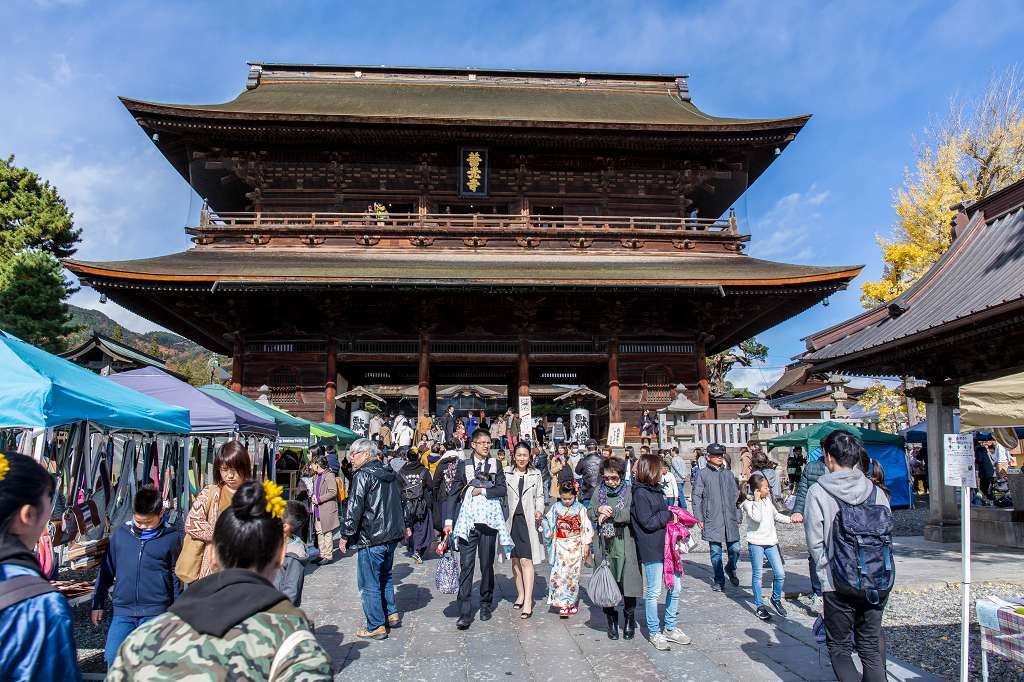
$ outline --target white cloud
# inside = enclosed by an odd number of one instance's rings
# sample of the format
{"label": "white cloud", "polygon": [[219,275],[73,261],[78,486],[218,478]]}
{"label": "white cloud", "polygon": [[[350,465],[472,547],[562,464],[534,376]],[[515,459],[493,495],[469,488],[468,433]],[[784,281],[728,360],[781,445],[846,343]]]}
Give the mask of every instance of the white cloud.
{"label": "white cloud", "polygon": [[823,229],[820,209],[828,200],[831,194],[826,190],[819,190],[813,183],[806,192],[794,192],[780,198],[769,211],[759,218],[750,218],[752,236],[751,255],[763,258],[782,258],[788,261],[802,262],[811,259],[815,256],[814,248],[810,243],[815,233]]}
{"label": "white cloud", "polygon": [[735,367],[728,373],[727,378],[736,388],[745,388],[756,394],[760,391],[764,390],[780,378],[784,370],[780,368],[766,368],[755,365],[751,367]]}
{"label": "white cloud", "polygon": [[72,77],[72,71],[71,66],[66,55],[62,53],[57,53],[52,57],[53,69],[53,78],[54,82],[60,85],[64,85],[70,81]]}

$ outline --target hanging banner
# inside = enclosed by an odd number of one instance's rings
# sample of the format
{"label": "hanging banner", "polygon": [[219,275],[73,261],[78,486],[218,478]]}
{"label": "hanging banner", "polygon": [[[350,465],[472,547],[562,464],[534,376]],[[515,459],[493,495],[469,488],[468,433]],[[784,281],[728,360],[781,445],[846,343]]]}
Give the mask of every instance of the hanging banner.
{"label": "hanging banner", "polygon": [[533,441],[532,425],[533,423],[532,414],[532,399],[528,396],[520,396],[518,399],[518,410],[520,418],[520,432],[521,436],[529,439],[532,445]]}
{"label": "hanging banner", "polygon": [[607,443],[608,447],[624,447],[625,433],[626,422],[614,422],[609,424],[607,439]]}
{"label": "hanging banner", "polygon": [[964,434],[944,434],[944,481],[947,486],[958,487],[977,488],[974,454],[974,446],[972,433]]}
{"label": "hanging banner", "polygon": [[467,198],[486,198],[488,195],[489,153],[487,148],[473,147],[461,147],[460,152],[460,168],[458,189],[460,197]]}

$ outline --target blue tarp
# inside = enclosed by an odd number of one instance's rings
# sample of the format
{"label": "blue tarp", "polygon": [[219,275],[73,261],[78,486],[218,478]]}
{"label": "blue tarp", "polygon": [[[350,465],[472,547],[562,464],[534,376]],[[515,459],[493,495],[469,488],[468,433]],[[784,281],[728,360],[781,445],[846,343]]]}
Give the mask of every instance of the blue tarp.
{"label": "blue tarp", "polygon": [[107,428],[166,433],[188,433],[190,429],[189,412],[115,383],[75,364],[37,348],[0,330],[0,427],[54,427],[87,420]]}

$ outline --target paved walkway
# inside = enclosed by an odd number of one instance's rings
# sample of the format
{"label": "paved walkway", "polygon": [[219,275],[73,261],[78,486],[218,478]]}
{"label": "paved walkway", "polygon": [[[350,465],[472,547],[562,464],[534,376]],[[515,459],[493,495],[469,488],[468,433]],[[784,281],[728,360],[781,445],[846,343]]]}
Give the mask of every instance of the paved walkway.
{"label": "paved walkway", "polygon": [[[814,618],[804,601],[786,601],[791,617],[764,623],[754,617],[750,603],[749,564],[740,562],[741,586],[721,595],[710,591],[707,554],[694,554],[687,565],[680,611],[680,627],[694,639],[692,645],[658,653],[647,641],[641,629],[633,642],[607,640],[603,613],[584,604],[579,614],[565,622],[542,603],[546,579],[539,574],[534,593],[538,601],[533,619],[522,621],[511,607],[515,594],[508,563],[498,565],[494,618],[484,624],[476,620],[466,633],[455,630],[455,599],[433,588],[434,561],[417,566],[401,554],[396,560],[395,573],[398,605],[405,624],[383,642],[357,640],[352,633],[364,623],[356,589],[354,557],[348,556],[315,570],[307,577],[303,607],[317,625],[317,637],[334,659],[337,679],[364,680],[558,680],[573,679],[624,680],[698,680],[703,681],[834,680],[825,647],[815,643],[810,628]],[[898,568],[901,584],[917,586],[958,581],[959,548],[901,538]],[[791,557],[787,563],[787,592],[806,590],[806,559]],[[911,680],[938,679],[894,661],[889,662],[890,679]],[[995,570],[996,556],[990,562],[984,554],[976,566],[975,581],[998,578],[982,576]],[[547,565],[540,565],[539,573],[547,573]]]}

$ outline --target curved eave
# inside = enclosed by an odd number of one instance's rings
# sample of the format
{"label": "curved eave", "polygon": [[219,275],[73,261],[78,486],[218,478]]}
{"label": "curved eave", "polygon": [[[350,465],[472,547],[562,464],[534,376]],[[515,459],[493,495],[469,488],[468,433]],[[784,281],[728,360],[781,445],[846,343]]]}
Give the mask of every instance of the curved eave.
{"label": "curved eave", "polygon": [[354,124],[432,126],[516,127],[543,129],[593,130],[676,133],[768,133],[784,130],[798,131],[810,120],[810,114],[774,119],[710,119],[708,123],[674,124],[598,121],[586,122],[508,118],[492,119],[442,117],[335,115],[307,113],[252,112],[211,109],[200,106],[157,103],[121,97],[121,102],[135,116],[156,116],[191,121],[197,124],[222,125],[226,123],[247,124]]}

